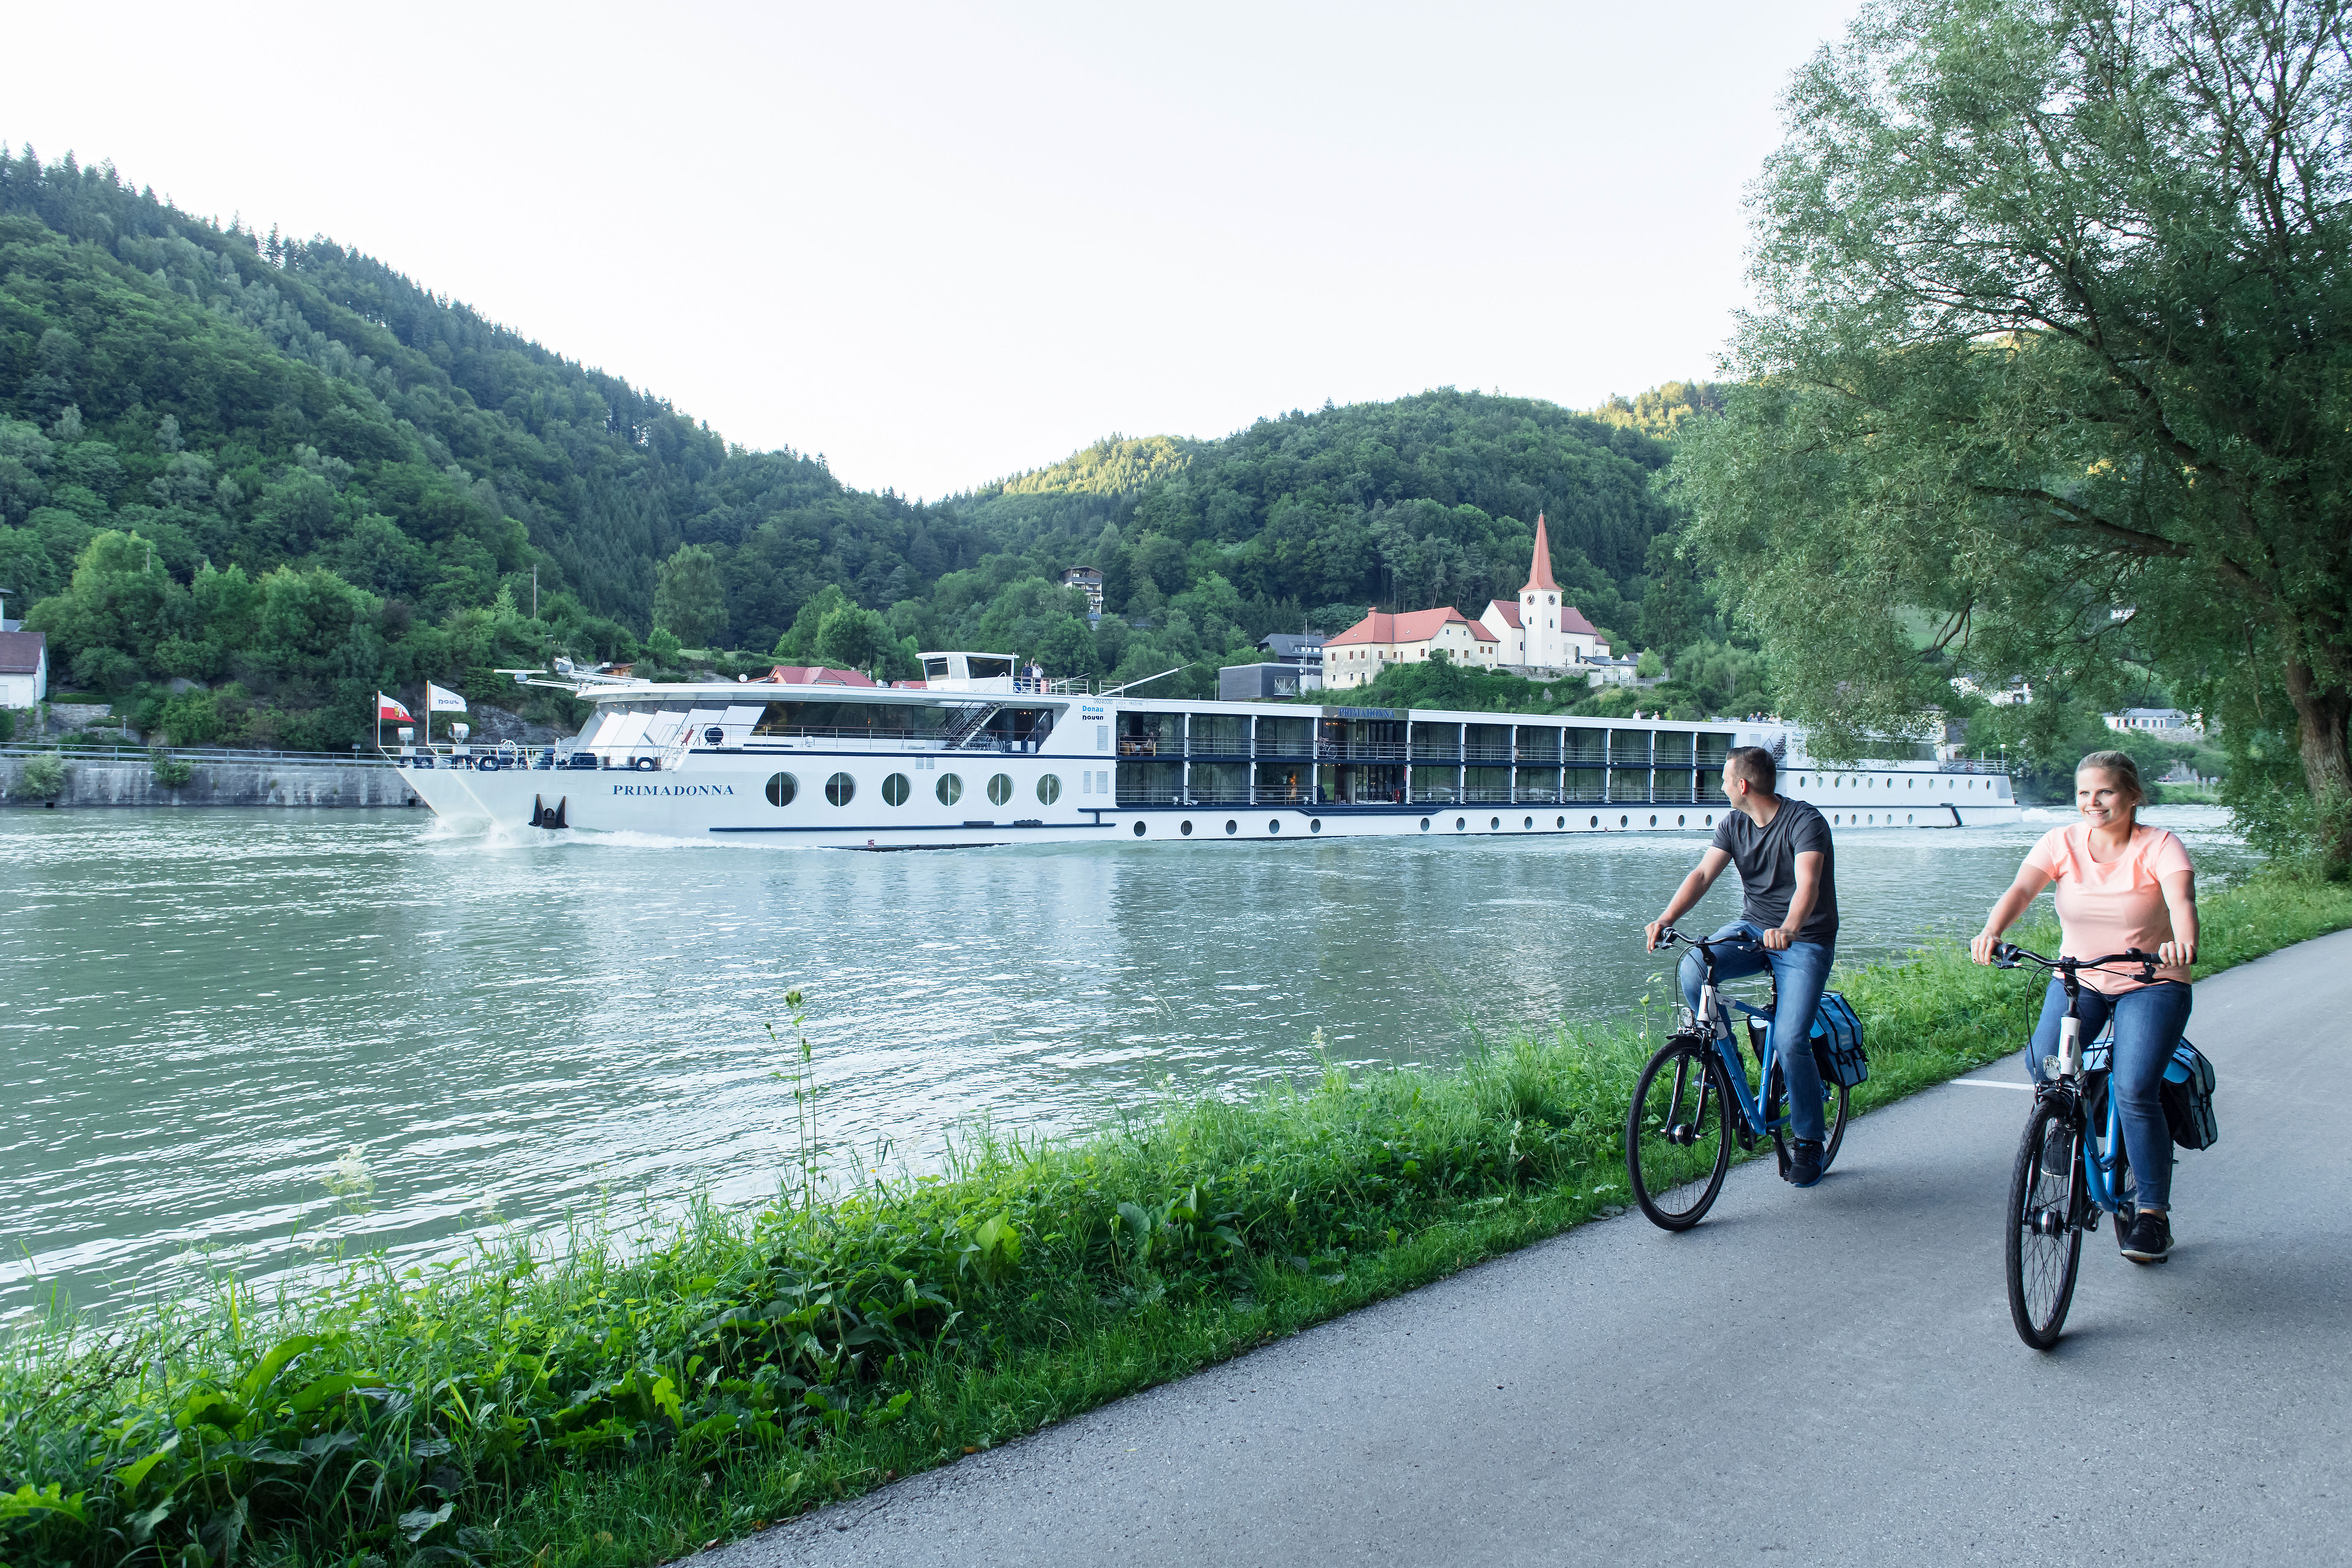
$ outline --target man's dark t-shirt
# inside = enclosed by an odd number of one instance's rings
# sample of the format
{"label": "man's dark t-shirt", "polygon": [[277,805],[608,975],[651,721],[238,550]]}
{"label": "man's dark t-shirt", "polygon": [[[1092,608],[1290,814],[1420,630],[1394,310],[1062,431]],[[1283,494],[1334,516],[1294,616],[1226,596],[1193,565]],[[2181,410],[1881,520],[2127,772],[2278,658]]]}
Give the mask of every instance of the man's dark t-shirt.
{"label": "man's dark t-shirt", "polygon": [[1796,941],[1833,943],[1839,925],[1833,873],[1834,858],[1830,827],[1818,811],[1807,802],[1783,797],[1769,825],[1760,828],[1736,808],[1720,818],[1712,844],[1731,857],[1743,883],[1742,918],[1766,929],[1778,928],[1785,920],[1795,888],[1795,858],[1799,853],[1819,851],[1823,858],[1813,906]]}

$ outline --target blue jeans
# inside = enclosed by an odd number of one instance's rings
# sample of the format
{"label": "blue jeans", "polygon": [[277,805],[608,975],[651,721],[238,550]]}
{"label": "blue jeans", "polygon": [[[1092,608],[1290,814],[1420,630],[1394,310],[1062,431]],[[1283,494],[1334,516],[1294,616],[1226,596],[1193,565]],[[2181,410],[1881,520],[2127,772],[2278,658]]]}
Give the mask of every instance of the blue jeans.
{"label": "blue jeans", "polygon": [[[2081,1044],[2086,1049],[2111,1016],[2115,1025],[2109,1087],[2116,1102],[2127,1159],[2137,1181],[2137,1203],[2149,1207],[2168,1208],[2173,1160],[2172,1139],[2158,1095],[2164,1072],[2191,1011],[2191,987],[2169,980],[2143,986],[2110,997],[2084,984],[2080,995]],[[2062,983],[2053,976],[2029,1051],[2029,1069],[2036,1082],[2042,1081],[2044,1059],[2056,1053],[2068,1001]]]}
{"label": "blue jeans", "polygon": [[[1717,984],[1771,970],[1778,1001],[1771,1027],[1790,1100],[1790,1117],[1793,1137],[1817,1142],[1824,1139],[1823,1090],[1810,1045],[1811,1033],[1833,958],[1833,944],[1797,942],[1782,952],[1770,952],[1759,945],[1763,928],[1743,920],[1722,927],[1711,941],[1745,938],[1737,947],[1718,950],[1714,972]],[[1682,959],[1678,976],[1687,1003],[1696,1012],[1706,968],[1697,949],[1690,949]]]}

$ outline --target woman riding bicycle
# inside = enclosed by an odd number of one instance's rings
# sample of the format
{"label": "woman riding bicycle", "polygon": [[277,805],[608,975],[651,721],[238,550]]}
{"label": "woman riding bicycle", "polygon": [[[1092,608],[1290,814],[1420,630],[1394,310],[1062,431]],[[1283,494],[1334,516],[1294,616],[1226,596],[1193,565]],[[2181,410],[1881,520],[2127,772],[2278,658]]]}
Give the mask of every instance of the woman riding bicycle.
{"label": "woman riding bicycle", "polygon": [[[2199,938],[2193,868],[2184,845],[2170,832],[2136,823],[2145,796],[2136,763],[2125,752],[2103,750],[2084,757],[2075,776],[2079,825],[2051,830],[2029,852],[2012,885],[1996,902],[1969,950],[1977,963],[1990,963],[2001,934],[2053,880],[2065,957],[2090,958],[2135,949],[2158,954],[2160,963],[2151,983],[2135,974],[2084,970],[2081,1019],[2086,1040],[2114,1018],[2110,1072],[2129,1164],[2137,1176],[2137,1214],[2123,1239],[2123,1256],[2142,1264],[2163,1262],[2172,1243],[2168,1215],[2173,1143],[2159,1097],[2162,1078],[2191,1010],[2190,973]],[[2069,1005],[2062,983],[2053,975],[2030,1048],[2030,1069],[2039,1083]]]}

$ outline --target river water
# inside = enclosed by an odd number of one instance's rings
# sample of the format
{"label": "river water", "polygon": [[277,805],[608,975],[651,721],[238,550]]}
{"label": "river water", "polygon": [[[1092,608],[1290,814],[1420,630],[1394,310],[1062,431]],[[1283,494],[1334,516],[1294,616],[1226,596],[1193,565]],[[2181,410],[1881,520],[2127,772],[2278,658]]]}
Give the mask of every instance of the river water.
{"label": "river water", "polygon": [[[772,1192],[796,1145],[782,997],[804,990],[824,1140],[892,1165],[936,1159],[946,1128],[985,1117],[1001,1128],[1071,1131],[1173,1088],[1216,1092],[1316,1071],[1315,1032],[1347,1063],[1446,1063],[1487,1037],[1623,1010],[1661,967],[1638,935],[1702,847],[1696,837],[1055,847],[878,856],[751,845],[453,836],[419,814],[278,810],[18,812],[0,813],[0,1317],[60,1293],[85,1310],[184,1289],[206,1267],[259,1276],[316,1259],[322,1246],[426,1255],[485,1223],[550,1226],[568,1213],[673,1205],[699,1191],[734,1204]],[[1842,961],[1863,961],[1974,929],[2029,842],[2062,816],[2036,812],[2022,828],[1841,834]],[[2251,863],[2210,808],[2150,813],[2183,833],[2211,886]],[[1690,923],[1718,923],[1737,912],[1730,875]]]}

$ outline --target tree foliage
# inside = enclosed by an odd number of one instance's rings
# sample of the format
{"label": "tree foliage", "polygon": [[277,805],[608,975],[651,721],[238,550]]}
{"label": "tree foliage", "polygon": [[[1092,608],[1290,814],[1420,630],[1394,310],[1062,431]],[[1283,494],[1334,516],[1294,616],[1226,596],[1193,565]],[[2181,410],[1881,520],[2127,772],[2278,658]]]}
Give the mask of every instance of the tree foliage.
{"label": "tree foliage", "polygon": [[[2290,744],[2301,763],[2293,799],[2240,800],[2242,815],[2343,868],[2352,858],[2345,721],[2352,707],[2352,534],[2343,502],[2352,467],[2352,68],[2339,0],[1881,0],[1800,73],[1789,97],[1790,131],[1755,196],[1759,310],[1742,323],[1724,414],[1683,428],[1674,478],[1742,619],[1764,637],[1791,706],[1833,745],[1911,724],[1958,672],[1998,685],[2021,675],[2094,695],[2117,689],[2133,665],[2151,666],[2225,726],[2240,752]],[[1923,609],[1936,628],[1923,658],[1903,618]]]}

